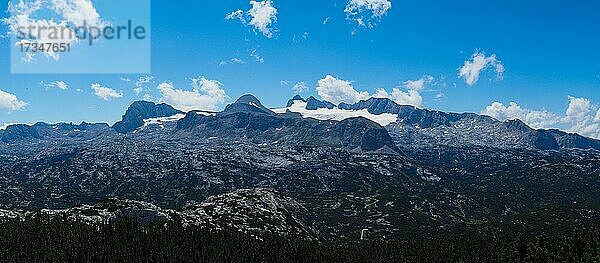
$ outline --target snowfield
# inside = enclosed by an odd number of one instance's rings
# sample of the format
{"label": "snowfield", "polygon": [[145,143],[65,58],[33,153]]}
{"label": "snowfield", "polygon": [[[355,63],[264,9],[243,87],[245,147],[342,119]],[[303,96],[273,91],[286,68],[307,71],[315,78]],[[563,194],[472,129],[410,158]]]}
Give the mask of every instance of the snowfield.
{"label": "snowfield", "polygon": [[363,117],[373,121],[383,126],[386,126],[397,122],[398,116],[399,115],[386,113],[379,115],[369,113],[367,109],[359,110],[344,110],[336,107],[332,109],[322,108],[315,110],[306,110],[307,103],[302,101],[296,100],[289,108],[272,109],[275,113],[282,114],[288,110],[292,112],[299,113],[305,118],[312,118],[320,120],[329,120],[340,121],[351,118]]}

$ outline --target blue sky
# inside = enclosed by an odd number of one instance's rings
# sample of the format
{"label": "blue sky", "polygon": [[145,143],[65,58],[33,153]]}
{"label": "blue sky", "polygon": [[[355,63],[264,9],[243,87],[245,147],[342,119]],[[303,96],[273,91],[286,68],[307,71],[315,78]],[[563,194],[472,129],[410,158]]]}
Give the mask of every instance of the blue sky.
{"label": "blue sky", "polygon": [[[0,90],[28,104],[18,109],[0,108],[0,123],[66,122],[94,121],[113,122],[118,120],[130,103],[143,98],[169,102],[193,92],[193,78],[199,91],[198,101],[186,101],[184,105],[219,109],[245,93],[255,94],[267,107],[281,107],[296,93],[292,86],[303,82],[305,87],[300,95],[330,98],[340,89],[346,93],[348,85],[359,94],[375,95],[382,87],[390,97],[404,102],[405,96],[394,96],[394,88],[408,96],[413,88],[422,101],[420,107],[445,111],[487,113],[500,119],[521,118],[533,126],[543,128],[557,127],[600,138],[600,121],[595,120],[600,100],[600,28],[600,4],[595,1],[569,1],[547,0],[515,1],[365,0],[366,3],[391,5],[380,17],[372,15],[379,10],[359,5],[352,14],[345,12],[354,0],[308,1],[274,0],[269,3],[278,11],[271,17],[273,23],[267,26],[268,34],[253,26],[250,1],[179,1],[153,0],[151,6],[151,72],[141,74],[11,74],[10,38],[0,38]],[[472,59],[475,54],[489,61],[480,72],[479,80],[470,84],[459,76],[459,69]],[[109,4],[92,1],[98,14],[107,21],[122,20],[126,16],[118,4]],[[223,90],[227,97],[208,97],[219,105],[209,104],[201,96],[208,90]],[[145,85],[140,93],[134,92],[136,79],[143,76],[153,76],[153,80]],[[95,94],[92,84],[115,91],[117,96]],[[55,81],[63,81],[69,87],[65,90],[46,86]],[[121,57],[128,57],[127,52],[117,46],[109,51]],[[0,6],[3,17],[10,17],[6,0]],[[242,17],[226,19],[227,15],[241,9]],[[424,84],[411,88],[408,81],[416,81],[424,79]],[[502,78],[498,77],[496,65],[504,67]],[[8,34],[9,28],[4,24],[0,28],[3,35]],[[368,25],[359,25],[357,18],[362,18]],[[578,122],[586,122],[585,127],[576,127]],[[583,118],[577,122],[573,116]],[[322,82],[329,75],[333,78]],[[224,95],[216,91],[214,96]]]}

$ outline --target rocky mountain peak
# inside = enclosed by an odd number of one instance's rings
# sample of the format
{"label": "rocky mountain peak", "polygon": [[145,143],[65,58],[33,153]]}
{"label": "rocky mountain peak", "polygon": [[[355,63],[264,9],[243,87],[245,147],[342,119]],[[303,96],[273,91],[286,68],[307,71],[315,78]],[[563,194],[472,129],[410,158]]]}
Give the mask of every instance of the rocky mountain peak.
{"label": "rocky mountain peak", "polygon": [[144,126],[144,119],[155,118],[167,117],[183,113],[182,111],[177,110],[171,106],[166,104],[156,104],[152,102],[144,101],[136,101],[129,107],[124,116],[123,114],[122,120],[114,124],[113,127],[117,132],[122,133],[126,133],[131,132],[140,127]]}
{"label": "rocky mountain peak", "polygon": [[263,106],[261,102],[253,95],[248,94],[241,97],[236,101],[232,104],[228,105],[225,109],[221,114],[228,114],[244,112],[245,113],[258,113],[263,114],[274,115],[275,113]]}
{"label": "rocky mountain peak", "polygon": [[1,141],[7,143],[11,142],[32,139],[39,139],[40,136],[37,130],[32,126],[24,124],[16,124],[14,125],[10,125],[6,128],[2,134]]}

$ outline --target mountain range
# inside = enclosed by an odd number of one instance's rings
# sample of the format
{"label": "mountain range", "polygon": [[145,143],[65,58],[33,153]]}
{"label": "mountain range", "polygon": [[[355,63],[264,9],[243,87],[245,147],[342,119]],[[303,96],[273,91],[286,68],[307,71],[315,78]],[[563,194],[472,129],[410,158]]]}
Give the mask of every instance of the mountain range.
{"label": "mountain range", "polygon": [[[284,108],[268,109],[254,96],[246,94],[220,112],[198,111],[182,112],[168,105],[142,101],[132,103],[119,122],[111,126],[105,123],[10,125],[0,132],[0,217],[22,215],[43,209],[52,214],[68,213],[78,218],[86,210],[91,218],[114,218],[114,211],[148,211],[187,218],[187,223],[219,228],[225,226],[251,231],[288,232],[312,238],[357,238],[364,228],[376,238],[435,235],[449,231],[466,232],[527,231],[534,232],[559,231],[567,225],[583,225],[599,220],[600,196],[600,141],[556,130],[536,130],[519,120],[501,122],[490,117],[469,113],[461,114],[427,110],[398,104],[388,99],[373,98],[353,104],[334,104],[314,98],[293,97]],[[118,209],[107,214],[106,202],[118,203]],[[198,216],[189,216],[195,205]],[[257,222],[268,222],[261,228]],[[223,219],[215,219],[214,211]]]}
{"label": "mountain range", "polygon": [[[111,127],[107,124],[89,124],[84,122],[79,125],[63,123],[55,124],[37,123],[31,126],[23,124],[10,125],[0,133],[1,141],[7,143],[28,140],[54,139],[58,136],[76,136],[88,132],[115,132],[123,134],[130,133],[144,126],[153,120],[162,121],[166,118],[185,114],[185,118],[170,118],[178,123],[175,130],[196,129],[196,133],[205,133],[204,137],[218,134],[233,135],[223,131],[245,128],[244,135],[258,141],[289,136],[287,141],[294,140],[323,143],[329,142],[350,147],[364,146],[366,150],[378,150],[385,145],[394,151],[398,144],[413,147],[430,147],[434,145],[460,146],[471,145],[499,148],[521,148],[541,150],[584,149],[600,150],[600,141],[578,135],[555,130],[532,129],[520,120],[513,120],[502,122],[489,117],[470,113],[449,113],[416,108],[412,106],[399,105],[387,98],[372,98],[353,104],[342,103],[338,106],[326,101],[320,101],[311,96],[307,99],[297,96],[290,100],[285,109],[275,109],[279,114],[263,106],[258,99],[251,95],[245,95],[219,113],[193,111],[186,114],[166,104],[157,104],[145,101],[134,102],[127,110],[122,119]],[[385,114],[394,116],[394,122],[376,124],[378,117]],[[366,109],[367,115],[353,115]],[[262,134],[253,134],[252,132],[262,133],[272,129],[276,131]],[[363,145],[359,139],[374,145]],[[282,132],[283,127],[293,127]],[[335,122],[323,122],[328,120],[338,120]]]}

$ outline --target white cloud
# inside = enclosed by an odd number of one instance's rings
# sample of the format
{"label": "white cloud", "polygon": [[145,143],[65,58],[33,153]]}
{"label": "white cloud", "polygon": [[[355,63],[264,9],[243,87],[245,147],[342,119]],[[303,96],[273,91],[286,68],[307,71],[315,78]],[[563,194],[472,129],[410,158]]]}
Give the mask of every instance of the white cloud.
{"label": "white cloud", "polygon": [[8,110],[10,112],[12,111],[16,111],[24,109],[28,104],[25,102],[18,99],[16,95],[0,90],[0,109]]}
{"label": "white cloud", "polygon": [[264,58],[262,58],[262,56],[258,53],[256,49],[252,49],[250,53],[250,57],[254,58],[256,62],[261,63],[261,64],[264,63]]}
{"label": "white cloud", "polygon": [[229,97],[222,88],[222,84],[220,82],[213,80],[209,80],[204,77],[192,78],[192,91],[177,89],[170,83],[163,82],[158,85],[158,89],[163,97],[160,100],[182,111],[201,110],[214,111],[224,104]]}
{"label": "white cloud", "polygon": [[317,92],[323,99],[333,103],[337,105],[338,104],[343,102],[346,103],[355,103],[361,100],[368,99],[370,96],[368,92],[359,92],[355,90],[352,86],[351,82],[343,80],[340,80],[328,74],[326,77],[318,81],[318,84],[316,88]]}
{"label": "white cloud", "polygon": [[47,83],[41,82],[41,83],[44,87],[46,90],[53,89],[67,90],[69,87],[69,86],[66,82],[62,81],[52,81],[54,82]]}
{"label": "white cloud", "polygon": [[227,15],[226,15],[225,19],[228,20],[240,19],[243,22],[245,22],[244,13],[245,12],[241,10],[237,10],[233,12]]}
{"label": "white cloud", "polygon": [[124,97],[122,93],[108,87],[105,87],[100,84],[96,83],[95,83],[91,85],[91,89],[94,91],[94,95],[106,101],[110,101],[110,100],[119,98]]}
{"label": "white cloud", "polygon": [[138,78],[135,84],[134,92],[139,95],[141,93],[147,88],[147,84],[152,83],[154,80],[154,76],[143,76]]}
{"label": "white cloud", "polygon": [[382,88],[378,89],[372,96],[367,92],[359,92],[354,89],[351,82],[337,79],[330,75],[328,75],[319,81],[316,89],[320,97],[337,105],[342,102],[347,103],[355,103],[361,100],[365,100],[372,97],[379,98],[388,98],[401,105],[409,105],[421,108],[423,107],[423,99],[420,92],[426,84],[432,82],[433,78],[429,76],[425,76],[418,80],[404,82],[404,90],[400,88],[393,88],[391,92],[388,92]]}
{"label": "white cloud", "polygon": [[584,122],[579,122],[572,124],[572,126],[565,131],[572,133],[575,133],[588,137],[596,139],[600,139],[600,122],[593,122],[589,120],[585,120]]}
{"label": "white cloud", "polygon": [[245,64],[245,61],[241,59],[237,58],[232,58],[228,60],[224,60],[219,62],[219,66],[223,66],[233,64]]}
{"label": "white cloud", "polygon": [[391,93],[389,93],[384,89],[382,88],[377,90],[375,94],[371,97],[378,98],[386,98],[390,99],[400,105],[408,105],[413,106],[419,108],[423,108],[423,99],[419,91],[412,89],[405,91],[398,88],[393,88]]}
{"label": "white cloud", "polygon": [[24,52],[24,56],[21,60],[23,63],[27,64],[31,63],[36,60],[35,56],[36,54],[30,52],[26,52],[25,54]]}
{"label": "white cloud", "polygon": [[420,91],[424,88],[426,84],[432,83],[434,79],[432,76],[426,75],[417,80],[409,80],[405,82],[404,81],[404,86],[409,89],[412,90]]}
{"label": "white cloud", "polygon": [[107,26],[107,22],[103,21],[100,16],[93,4],[91,0],[49,0],[52,5],[52,9],[63,17],[67,21],[74,24],[77,27],[82,27],[84,26],[102,28]]}
{"label": "white cloud", "polygon": [[154,102],[155,100],[153,96],[149,94],[145,94],[143,97],[143,100],[146,101],[150,101]]}
{"label": "white cloud", "polygon": [[232,58],[230,61],[232,62],[230,63],[242,64],[246,63],[241,59],[236,58]]}
{"label": "white cloud", "polygon": [[391,99],[398,104],[403,105],[410,105],[418,108],[422,108],[423,106],[423,99],[419,91],[410,89],[406,92],[401,90],[395,87],[390,95],[390,99]]}
{"label": "white cloud", "polygon": [[506,106],[499,102],[495,102],[485,108],[481,114],[490,116],[502,121],[515,119],[519,119],[526,123],[533,128],[540,129],[559,129],[593,138],[600,139],[600,110],[598,106],[593,104],[589,99],[568,96],[569,105],[563,116],[542,110],[535,110],[524,108],[513,102]]}
{"label": "white cloud", "polygon": [[486,115],[502,121],[519,119],[526,123],[533,128],[537,129],[553,127],[560,123],[561,119],[560,117],[552,113],[545,111],[540,111],[523,108],[513,101],[507,106],[499,102],[495,102],[488,106],[481,112],[482,115]]}
{"label": "white cloud", "polygon": [[[93,4],[90,0],[19,0],[18,2],[15,0],[8,3],[8,9],[9,16],[2,20],[9,28],[9,34],[16,36],[26,34],[25,38],[20,40],[12,44],[17,45],[32,43],[72,44],[78,42],[74,28],[78,28],[87,27],[88,29],[93,27],[102,29],[109,24],[102,19]],[[25,52],[22,61],[28,63],[35,60],[35,56],[40,52]],[[59,53],[49,49],[42,52],[46,57],[58,60],[60,57]],[[33,29],[30,35],[29,28]]]}
{"label": "white cloud", "polygon": [[272,38],[274,30],[273,25],[277,20],[277,9],[273,5],[273,0],[255,1],[251,0],[250,3],[252,5],[251,9],[245,12],[241,10],[234,11],[226,16],[225,19],[231,20],[235,19],[239,19],[243,24],[247,24],[253,26],[255,30],[257,30],[263,34],[266,38]]}
{"label": "white cloud", "polygon": [[566,112],[566,115],[571,118],[575,118],[579,119],[584,118],[588,115],[591,109],[591,101],[585,98],[578,98],[570,96],[568,98],[570,103]]}
{"label": "white cloud", "polygon": [[345,8],[344,12],[346,13],[347,19],[357,22],[359,26],[369,27],[373,27],[378,22],[387,14],[392,5],[391,1],[387,0],[349,0],[349,1]]}
{"label": "white cloud", "polygon": [[505,68],[501,61],[498,60],[495,53],[488,57],[482,52],[476,51],[472,56],[470,60],[465,61],[463,66],[459,70],[459,77],[463,78],[469,86],[473,85],[479,80],[481,72],[489,68],[493,69],[497,75],[497,79],[501,80],[505,71]]}
{"label": "white cloud", "polygon": [[376,90],[376,91],[372,96],[372,97],[377,98],[389,98],[390,96],[388,92],[385,89],[381,88],[380,88]]}
{"label": "white cloud", "polygon": [[[564,121],[569,127],[566,131],[576,133],[593,138],[600,139],[600,111],[598,106],[593,104],[589,99],[583,98],[577,98],[569,95],[569,104]],[[594,109],[598,110],[595,112],[592,110]]]}
{"label": "white cloud", "polygon": [[309,87],[305,84],[307,83],[300,81],[302,82],[297,82],[292,88],[292,90],[296,93],[303,93],[309,90]]}

